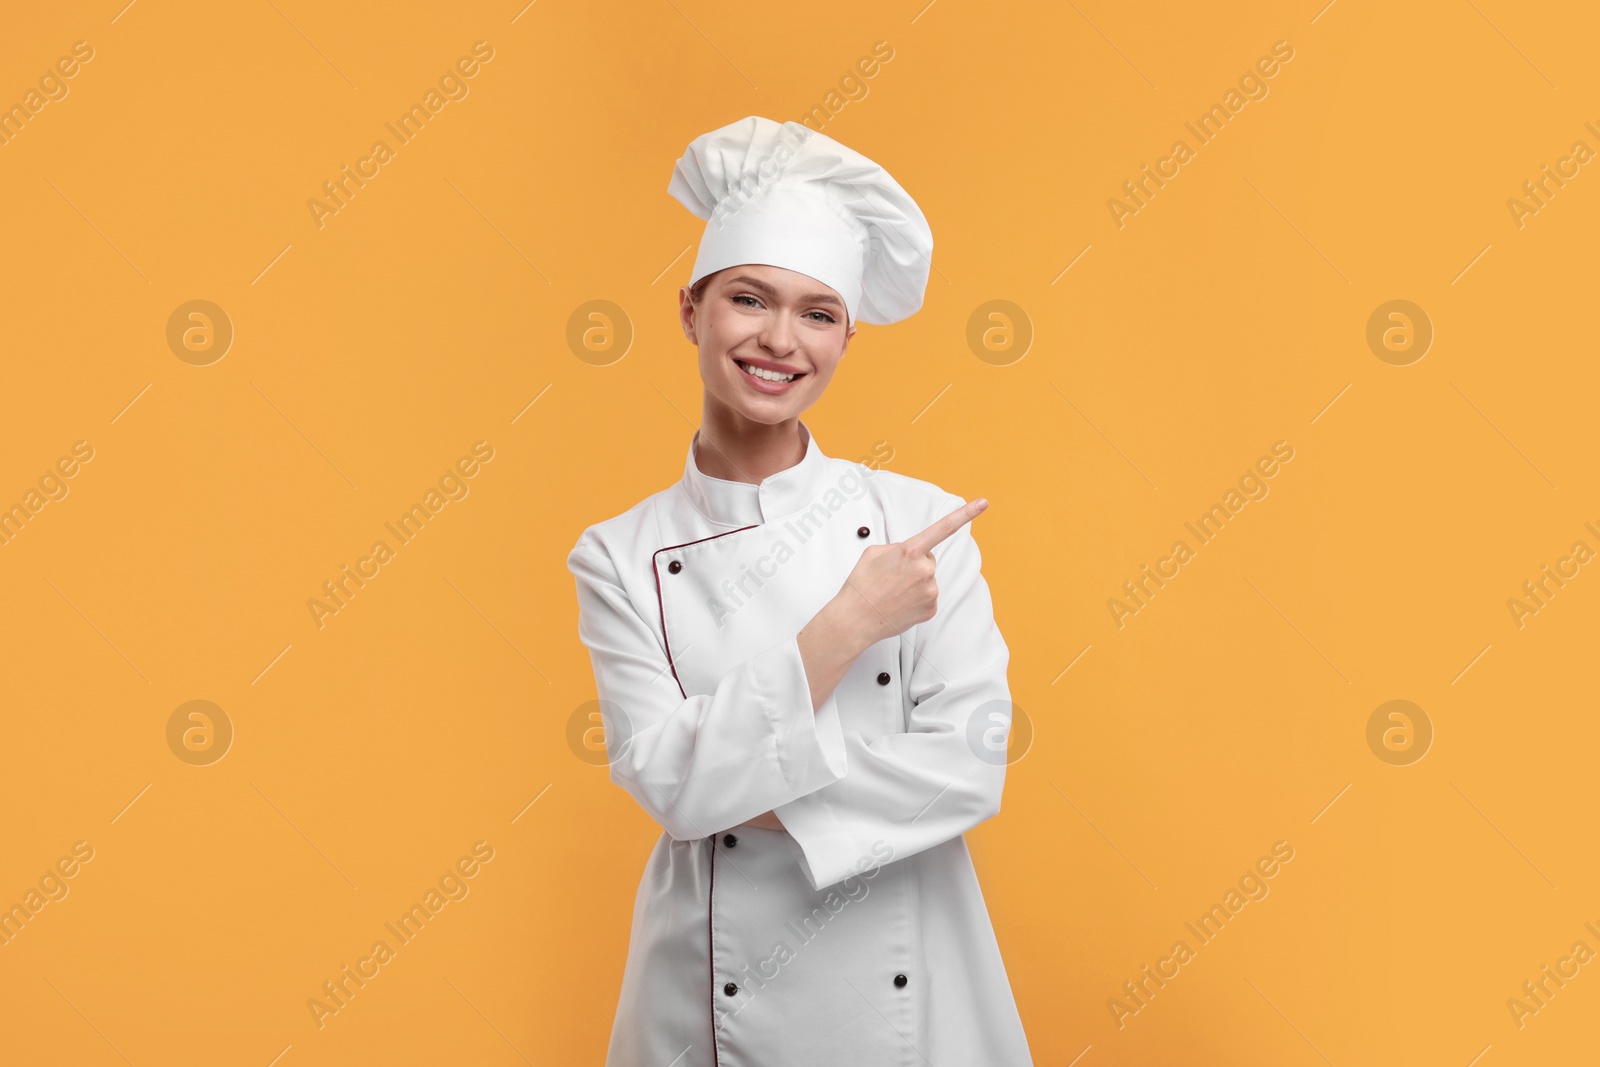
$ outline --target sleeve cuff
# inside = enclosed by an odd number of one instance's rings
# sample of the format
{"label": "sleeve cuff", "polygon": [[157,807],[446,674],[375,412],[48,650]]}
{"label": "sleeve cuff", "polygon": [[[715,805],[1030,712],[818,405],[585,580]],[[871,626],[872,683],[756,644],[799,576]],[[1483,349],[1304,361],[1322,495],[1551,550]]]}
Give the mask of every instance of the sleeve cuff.
{"label": "sleeve cuff", "polygon": [[810,689],[796,635],[761,655],[757,673],[762,695],[762,703],[771,721],[778,764],[784,780],[796,796],[806,795],[845,777],[847,769],[845,742],[835,699],[832,694],[813,712]]}
{"label": "sleeve cuff", "polygon": [[[841,819],[839,809],[828,800],[828,790],[803,795],[773,810],[799,848],[799,866],[814,890],[820,890],[884,862],[877,849],[863,842],[848,817]],[[865,749],[867,744],[858,731],[851,730],[845,739],[846,748],[857,747]],[[863,751],[859,758],[867,758]]]}
{"label": "sleeve cuff", "polygon": [[859,872],[863,866],[875,865],[869,850],[859,848],[849,828],[841,823],[832,805],[820,793],[801,797],[775,809],[775,813],[799,848],[799,866],[813,889],[819,891]]}

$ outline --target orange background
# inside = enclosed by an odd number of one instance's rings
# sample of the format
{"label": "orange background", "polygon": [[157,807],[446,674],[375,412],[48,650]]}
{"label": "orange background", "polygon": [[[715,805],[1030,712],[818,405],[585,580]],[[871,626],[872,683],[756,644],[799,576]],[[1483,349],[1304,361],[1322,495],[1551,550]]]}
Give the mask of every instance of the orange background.
{"label": "orange background", "polygon": [[[1520,226],[1506,203],[1600,126],[1593,11],[1573,3],[1527,12],[1504,0],[1412,5],[813,3],[800,8],[713,2],[356,5],[111,2],[20,9],[0,37],[0,103],[19,101],[81,39],[94,54],[0,151],[5,227],[0,506],[64,485],[0,550],[6,770],[0,904],[18,903],[79,840],[94,854],[0,951],[0,1063],[108,1064],[600,1063],[613,1017],[639,875],[658,828],[566,740],[572,713],[595,695],[565,557],[580,531],[679,478],[701,391],[674,309],[702,226],[665,193],[673,163],[693,136],[749,114],[799,120],[882,40],[894,53],[821,128],[889,168],[923,206],[937,238],[926,308],[904,324],[863,328],[824,401],[804,416],[828,454],[860,459],[888,441],[893,469],[993,503],[975,526],[1033,745],[1011,768],[1003,814],[967,835],[1038,1064],[1504,1065],[1573,1062],[1598,1036],[1600,967],[1592,961],[1519,1027],[1506,1003],[1600,927],[1593,671],[1600,591],[1593,561],[1519,627],[1506,602],[1600,526],[1594,431],[1593,261],[1600,188],[1592,161]],[[1280,440],[1295,450],[1254,500],[1120,628],[1107,605]],[[493,852],[428,926],[319,1029],[307,1005],[480,840]],[[320,228],[307,205],[480,40],[494,51],[453,99]],[[307,605],[481,440],[493,453],[426,527],[320,627]],[[1395,766],[1367,742],[1368,719],[1389,699],[1413,701],[1434,733],[1423,759]],[[1210,945],[1185,931],[1279,840],[1295,854]],[[176,709],[209,700],[234,730],[223,759],[193,766],[167,738]],[[1281,40],[1294,52],[1209,144],[1186,130]],[[234,331],[228,351],[168,344],[168,320],[195,299],[214,302]],[[1411,300],[1435,331],[1427,352],[1368,346],[1374,310]],[[1120,1027],[1108,1003],[1182,938],[1197,954]],[[1120,227],[1106,204],[1182,138],[1194,156]],[[594,299],[618,305],[611,348],[569,344],[569,319]],[[969,345],[969,324],[992,299],[1017,305],[991,343]],[[57,484],[45,476],[81,440],[93,455]]]}

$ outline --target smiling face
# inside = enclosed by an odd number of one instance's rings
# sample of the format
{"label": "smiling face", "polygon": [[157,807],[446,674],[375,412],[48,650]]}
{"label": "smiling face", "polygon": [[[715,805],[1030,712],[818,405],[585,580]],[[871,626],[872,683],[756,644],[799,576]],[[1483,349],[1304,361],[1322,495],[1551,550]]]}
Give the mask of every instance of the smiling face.
{"label": "smiling face", "polygon": [[[716,422],[749,420],[771,426],[795,419],[820,398],[855,332],[855,325],[847,326],[845,305],[836,291],[805,274],[765,264],[747,264],[723,269],[708,277],[700,301],[695,303],[687,286],[680,291],[680,316],[686,335],[699,348],[699,370],[705,386],[706,416]],[[765,376],[752,375],[746,368],[765,372]],[[792,381],[774,380],[792,374]]]}

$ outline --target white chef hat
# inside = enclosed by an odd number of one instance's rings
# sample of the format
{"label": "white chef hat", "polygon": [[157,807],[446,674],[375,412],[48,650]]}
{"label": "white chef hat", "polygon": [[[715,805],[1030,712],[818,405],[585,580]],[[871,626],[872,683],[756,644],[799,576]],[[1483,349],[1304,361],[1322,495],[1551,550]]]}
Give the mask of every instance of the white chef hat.
{"label": "white chef hat", "polygon": [[769,264],[803,273],[835,289],[845,302],[849,318],[885,325],[902,320],[921,308],[931,265],[932,234],[925,217],[912,197],[877,163],[802,124],[751,116],[695,138],[677,163],[667,191],[706,223],[689,285],[725,267],[748,263]]}

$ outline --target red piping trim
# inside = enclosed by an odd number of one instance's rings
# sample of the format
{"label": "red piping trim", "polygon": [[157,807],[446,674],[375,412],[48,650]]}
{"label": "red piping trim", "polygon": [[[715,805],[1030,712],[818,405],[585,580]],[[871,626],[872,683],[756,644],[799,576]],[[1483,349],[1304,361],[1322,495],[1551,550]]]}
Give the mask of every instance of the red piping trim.
{"label": "red piping trim", "polygon": [[[720,1050],[717,1043],[716,1024],[716,982],[714,948],[714,896],[716,861],[716,835],[709,837],[710,871],[708,902],[708,966],[710,982],[710,1016],[714,1064],[720,1066]],[[658,549],[652,554],[652,569],[657,593],[663,642],[674,679],[686,700],[687,694],[677,674],[675,663],[670,650],[670,640],[666,624],[658,561],[660,553],[700,543],[753,528],[757,523],[720,534]]]}
{"label": "red piping trim", "polygon": [[673,677],[679,687],[681,696],[688,697],[676,672],[675,661],[671,653],[664,612],[664,599],[662,595],[659,568],[656,558],[663,552],[674,550],[754,528],[758,523],[677,545],[667,546],[656,550],[652,556],[652,568],[657,592],[663,640]]}
{"label": "red piping trim", "polygon": [[711,868],[710,891],[708,902],[708,959],[711,983],[710,998],[712,1033],[712,1043],[715,1067],[720,1066],[720,1052],[717,1040],[716,1027],[716,982],[714,952],[714,893],[716,862],[715,858],[717,845],[716,836],[712,835],[710,839]]}

